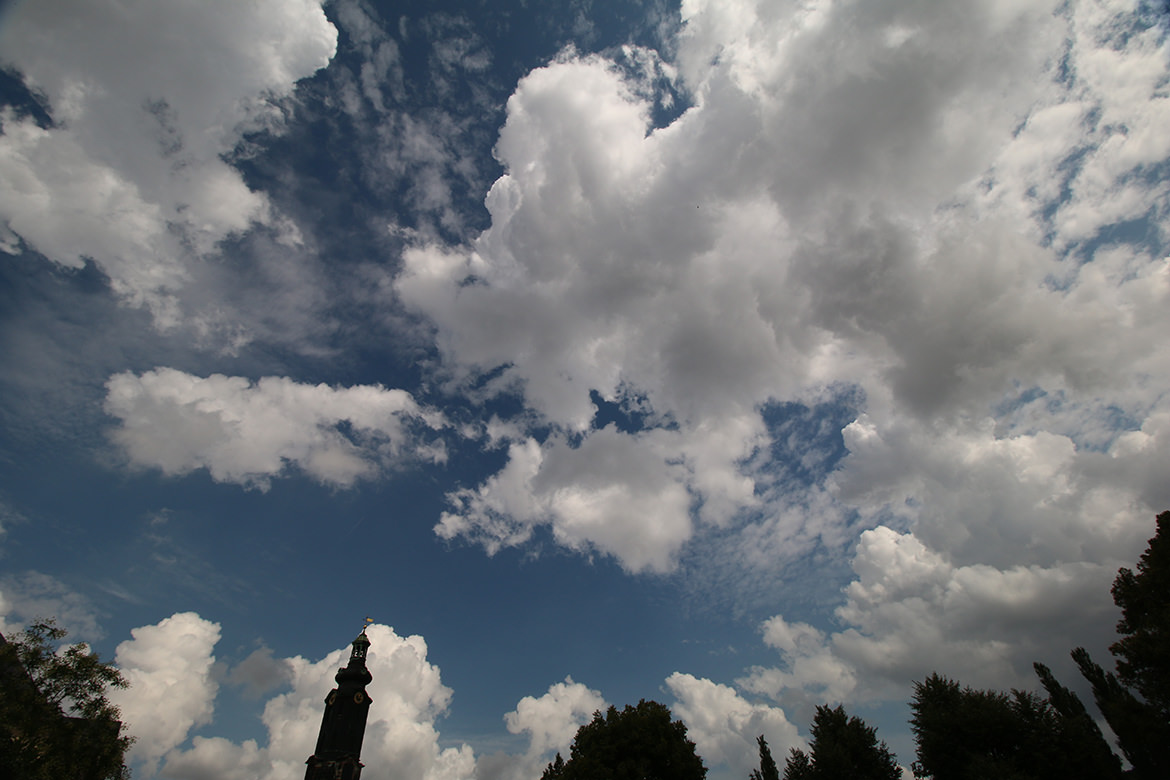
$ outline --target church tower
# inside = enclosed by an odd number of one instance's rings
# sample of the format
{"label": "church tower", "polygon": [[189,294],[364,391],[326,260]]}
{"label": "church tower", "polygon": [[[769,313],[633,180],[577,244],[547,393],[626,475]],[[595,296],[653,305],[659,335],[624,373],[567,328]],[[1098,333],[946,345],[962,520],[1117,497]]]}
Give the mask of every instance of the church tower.
{"label": "church tower", "polygon": [[305,780],[359,780],[363,765],[360,761],[360,753],[371,699],[364,688],[373,679],[366,667],[366,656],[370,643],[364,631],[353,642],[348,665],[336,673],[335,680],[338,686],[325,698],[325,708],[315,752],[307,761]]}

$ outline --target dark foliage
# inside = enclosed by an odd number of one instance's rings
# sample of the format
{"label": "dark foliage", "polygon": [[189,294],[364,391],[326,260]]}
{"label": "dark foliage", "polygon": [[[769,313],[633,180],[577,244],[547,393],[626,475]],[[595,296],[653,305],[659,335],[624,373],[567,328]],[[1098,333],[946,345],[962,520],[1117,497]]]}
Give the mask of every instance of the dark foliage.
{"label": "dark foliage", "polygon": [[780,780],[777,764],[773,758],[769,747],[763,735],[760,735],[757,739],[760,763],[760,768],[751,772],[750,776],[750,780]]}
{"label": "dark foliage", "polygon": [[1120,682],[1134,690],[1156,710],[1163,721],[1170,721],[1170,510],[1156,516],[1156,531],[1138,563],[1136,572],[1126,568],[1120,569],[1112,587],[1113,600],[1122,612],[1122,618],[1117,625],[1117,631],[1121,638],[1109,648],[1117,660],[1117,676]]}
{"label": "dark foliage", "polygon": [[808,754],[796,748],[792,748],[786,761],[784,776],[784,780],[807,780],[813,777],[813,771]]}
{"label": "dark foliage", "polygon": [[1136,572],[1126,568],[1120,569],[1112,587],[1113,600],[1123,613],[1116,630],[1122,637],[1109,648],[1116,659],[1117,673],[1107,672],[1093,660],[1084,648],[1078,648],[1071,653],[1081,673],[1092,687],[1095,702],[1117,738],[1118,747],[1132,766],[1132,777],[1163,779],[1170,776],[1170,511],[1156,516],[1156,531],[1139,561]]}
{"label": "dark foliage", "polygon": [[1033,693],[976,690],[935,674],[915,686],[911,723],[917,742],[918,761],[913,765],[916,777],[938,780],[974,780],[987,777],[1044,780],[1106,778],[1120,776],[1117,760],[1101,754],[1104,740],[1073,693],[1057,686],[1058,705]]}
{"label": "dark foliage", "polygon": [[1132,768],[1126,773],[1078,696],[1058,682],[1047,667],[1038,663],[1033,666],[1046,692],[1046,700],[1024,692],[975,691],[934,674],[915,686],[911,724],[917,741],[918,759],[914,766],[916,777],[948,780],[984,777],[1075,780],[1128,777],[1143,780],[1170,778],[1170,511],[1156,516],[1156,532],[1134,571],[1122,567],[1112,586],[1113,599],[1123,614],[1116,630],[1122,637],[1109,648],[1117,660],[1117,674],[1102,669],[1083,647],[1073,651],[1072,657],[1093,691],[1095,703],[1116,736],[1119,748]]}
{"label": "dark foliage", "polygon": [[84,644],[72,645],[58,653],[58,646],[67,634],[51,620],[40,620],[7,642],[0,638],[0,776],[21,780],[106,780],[129,778],[129,772],[124,763],[124,755],[132,740],[122,735],[118,709],[108,702],[104,693],[110,687],[127,686],[118,669],[104,662]]}
{"label": "dark foliage", "polygon": [[1047,702],[1057,714],[1057,730],[1056,739],[1073,771],[1072,777],[1097,778],[1119,778],[1122,773],[1121,761],[1113,752],[1097,724],[1081,700],[1074,692],[1060,684],[1045,665],[1036,662],[1033,667],[1048,695]]}
{"label": "dark foliage", "polygon": [[680,721],[673,721],[669,709],[660,703],[643,700],[635,706],[627,705],[621,712],[611,705],[604,716],[599,712],[595,713],[592,721],[579,729],[572,744],[568,761],[564,761],[559,754],[542,775],[542,780],[560,779],[565,780],[704,780],[707,771],[687,734],[686,726]]}
{"label": "dark foliage", "polygon": [[1106,671],[1092,659],[1084,648],[1078,648],[1071,654],[1081,673],[1092,687],[1095,703],[1116,737],[1119,748],[1132,767],[1132,777],[1160,780],[1170,777],[1170,724],[1161,718],[1155,708],[1141,700],[1112,673]]}
{"label": "dark foliage", "polygon": [[784,780],[828,780],[838,778],[850,778],[854,780],[899,780],[902,772],[884,742],[877,741],[876,730],[857,717],[850,717],[841,705],[834,708],[819,706],[810,730],[812,738],[808,755],[797,749],[791,751],[785,770]]}
{"label": "dark foliage", "polygon": [[542,776],[542,780],[550,780],[562,777],[564,773],[564,761],[559,751],[555,757],[554,761],[548,764]]}

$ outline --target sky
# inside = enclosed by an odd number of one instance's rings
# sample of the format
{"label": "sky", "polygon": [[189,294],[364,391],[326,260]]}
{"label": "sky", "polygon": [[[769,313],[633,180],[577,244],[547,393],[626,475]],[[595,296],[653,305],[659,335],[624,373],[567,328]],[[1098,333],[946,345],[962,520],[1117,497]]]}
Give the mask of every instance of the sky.
{"label": "sky", "polygon": [[372,704],[363,753],[366,780],[517,780],[534,777],[595,710],[655,698],[683,720],[714,780],[746,777],[762,733],[778,757],[805,744],[816,705],[839,702],[877,727],[905,767],[915,760],[906,709],[914,683],[935,671],[976,687],[1036,689],[1033,660],[1081,690],[1067,652],[1082,645],[1103,660],[1118,616],[1108,590],[1119,566],[1134,565],[1170,497],[1170,25],[1164,4],[1137,0],[525,0],[397,2],[366,0],[35,0],[0,6],[0,632],[48,615],[121,668],[131,687],[112,694],[135,741],[129,756],[137,778],[294,780],[311,752],[331,679],[368,615]]}

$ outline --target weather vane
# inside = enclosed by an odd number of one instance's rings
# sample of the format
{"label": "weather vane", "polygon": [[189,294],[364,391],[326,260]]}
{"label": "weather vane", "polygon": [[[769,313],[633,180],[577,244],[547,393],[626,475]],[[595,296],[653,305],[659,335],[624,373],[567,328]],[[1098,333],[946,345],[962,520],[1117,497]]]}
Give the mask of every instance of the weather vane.
{"label": "weather vane", "polygon": [[365,634],[365,630],[368,626],[370,624],[374,622],[374,619],[368,616],[365,616],[362,631],[361,633]]}

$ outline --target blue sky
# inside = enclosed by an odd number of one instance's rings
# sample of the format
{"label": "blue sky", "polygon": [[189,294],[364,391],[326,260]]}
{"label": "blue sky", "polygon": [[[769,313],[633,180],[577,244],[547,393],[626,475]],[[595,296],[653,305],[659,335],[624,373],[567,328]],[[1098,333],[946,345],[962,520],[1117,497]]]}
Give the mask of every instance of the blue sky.
{"label": "blue sky", "polygon": [[1135,561],[1170,498],[1168,189],[1170,52],[1162,6],[1134,0],[938,2],[368,2],[364,0],[171,3],[57,0],[6,4],[0,12],[0,351],[0,631],[50,614],[123,668],[133,686],[119,694],[139,778],[299,778],[335,668],[365,615],[372,616],[373,705],[364,754],[369,778],[532,778],[596,708],[656,697],[684,719],[715,779],[746,776],[762,732],[779,755],[803,745],[814,705],[837,701],[874,722],[906,766],[914,759],[904,712],[912,682],[936,670],[976,686],[1032,687],[1031,662],[1043,661],[1072,683],[1071,647],[1104,651],[1116,620],[1108,590],[1117,568]]}

